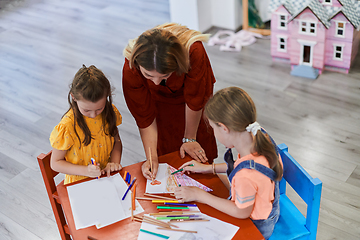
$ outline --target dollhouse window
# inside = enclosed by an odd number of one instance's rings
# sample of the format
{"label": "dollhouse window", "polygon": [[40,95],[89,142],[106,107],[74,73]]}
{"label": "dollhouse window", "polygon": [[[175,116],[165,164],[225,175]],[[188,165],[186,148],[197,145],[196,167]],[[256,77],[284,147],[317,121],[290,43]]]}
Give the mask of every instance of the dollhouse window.
{"label": "dollhouse window", "polygon": [[285,15],[279,15],[279,24],[278,28],[281,29],[282,29],[286,30],[287,28],[287,16]]}
{"label": "dollhouse window", "polygon": [[277,50],[280,52],[287,52],[287,37],[285,36],[278,36],[278,45]]}
{"label": "dollhouse window", "polygon": [[300,32],[302,33],[314,35],[316,34],[316,23],[311,22],[301,21],[300,24]]}
{"label": "dollhouse window", "polygon": [[345,22],[336,22],[336,36],[341,37],[345,37]]}
{"label": "dollhouse window", "polygon": [[340,45],[334,45],[334,59],[337,60],[342,60],[343,58],[343,49],[344,47]]}

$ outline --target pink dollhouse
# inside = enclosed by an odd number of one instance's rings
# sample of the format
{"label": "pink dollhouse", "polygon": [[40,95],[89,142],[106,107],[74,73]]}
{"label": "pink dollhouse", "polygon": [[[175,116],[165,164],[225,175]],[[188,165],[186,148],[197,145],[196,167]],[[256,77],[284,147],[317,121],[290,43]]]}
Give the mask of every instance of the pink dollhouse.
{"label": "pink dollhouse", "polygon": [[344,73],[348,73],[351,65],[358,51],[360,36],[360,1],[356,0],[270,0],[269,9],[272,13],[271,22],[271,53],[273,60],[279,60],[291,63],[292,75],[315,79],[321,74],[324,69]]}

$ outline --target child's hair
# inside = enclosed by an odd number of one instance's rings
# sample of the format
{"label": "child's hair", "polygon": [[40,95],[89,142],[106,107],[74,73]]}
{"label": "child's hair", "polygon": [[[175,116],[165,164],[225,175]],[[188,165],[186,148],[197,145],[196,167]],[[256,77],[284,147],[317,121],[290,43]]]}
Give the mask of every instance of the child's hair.
{"label": "child's hair", "polygon": [[189,50],[191,45],[196,41],[207,41],[210,35],[206,34],[203,34],[198,31],[193,30],[181,25],[173,23],[166,23],[146,31],[136,39],[130,40],[128,45],[124,50],[123,54],[129,61],[130,68],[141,66],[149,71],[155,70],[159,73],[166,74],[176,71],[180,75],[183,73],[187,73],[190,67],[189,56]]}
{"label": "child's hair", "polygon": [[[222,123],[231,131],[241,132],[246,131],[246,127],[256,121],[256,107],[250,96],[242,89],[237,87],[229,87],[220,90],[208,101],[204,108],[204,116],[215,123],[215,124]],[[283,171],[277,154],[276,149],[269,136],[261,131],[258,131],[254,138],[252,153],[265,156],[269,163],[271,169],[275,171],[277,175],[277,180],[281,179]]]}
{"label": "child's hair", "polygon": [[81,146],[81,140],[76,130],[76,123],[84,133],[85,137],[82,142],[86,146],[90,144],[92,137],[91,132],[86,123],[83,116],[79,110],[77,102],[72,99],[71,93],[76,100],[84,100],[94,102],[94,103],[105,97],[106,97],[106,102],[105,107],[101,114],[102,116],[104,132],[107,135],[115,136],[117,132],[116,120],[116,116],[112,104],[112,89],[109,81],[101,70],[100,70],[93,65],[87,68],[84,64],[83,67],[79,69],[70,85],[70,90],[68,96],[68,101],[70,106],[68,111],[64,115],[72,109],[74,114],[74,130],[79,140]]}

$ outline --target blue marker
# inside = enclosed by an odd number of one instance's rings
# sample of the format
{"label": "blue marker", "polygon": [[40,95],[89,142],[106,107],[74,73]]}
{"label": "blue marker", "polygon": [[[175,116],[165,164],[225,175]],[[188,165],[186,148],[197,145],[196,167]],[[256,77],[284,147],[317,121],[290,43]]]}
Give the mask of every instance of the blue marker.
{"label": "blue marker", "polygon": [[136,177],[134,177],[133,181],[131,183],[125,193],[122,198],[122,200],[124,200],[128,192],[132,187],[136,179]]}

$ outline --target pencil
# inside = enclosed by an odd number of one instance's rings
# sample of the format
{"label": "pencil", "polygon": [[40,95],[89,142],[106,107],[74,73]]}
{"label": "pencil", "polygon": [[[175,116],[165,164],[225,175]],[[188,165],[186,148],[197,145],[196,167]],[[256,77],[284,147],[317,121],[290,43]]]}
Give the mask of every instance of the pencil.
{"label": "pencil", "polygon": [[171,237],[157,233],[142,229],[139,230],[142,232],[143,232],[157,236],[165,239],[169,239]]}
{"label": "pencil", "polygon": [[178,229],[166,228],[162,228],[158,227],[157,229],[165,230],[174,231],[184,232],[193,233],[197,233],[197,231],[189,230]]}
{"label": "pencil", "polygon": [[157,198],[169,200],[176,200],[176,198],[172,198],[168,197],[160,196],[152,194],[144,193],[144,196],[154,197]]}
{"label": "pencil", "polygon": [[134,185],[133,193],[132,202],[132,206],[133,210],[136,210],[135,198],[136,196],[136,182]]}
{"label": "pencil", "polygon": [[151,149],[149,146],[149,156],[150,166],[150,170],[151,174],[152,182],[154,181],[152,167],[152,158],[151,153]]}
{"label": "pencil", "polygon": [[152,203],[179,203],[179,201],[177,200],[168,200],[162,199],[164,200],[152,200]]}
{"label": "pencil", "polygon": [[122,198],[122,200],[124,200],[128,192],[132,187],[136,179],[136,178],[135,176],[133,180],[127,189],[125,193]]}

